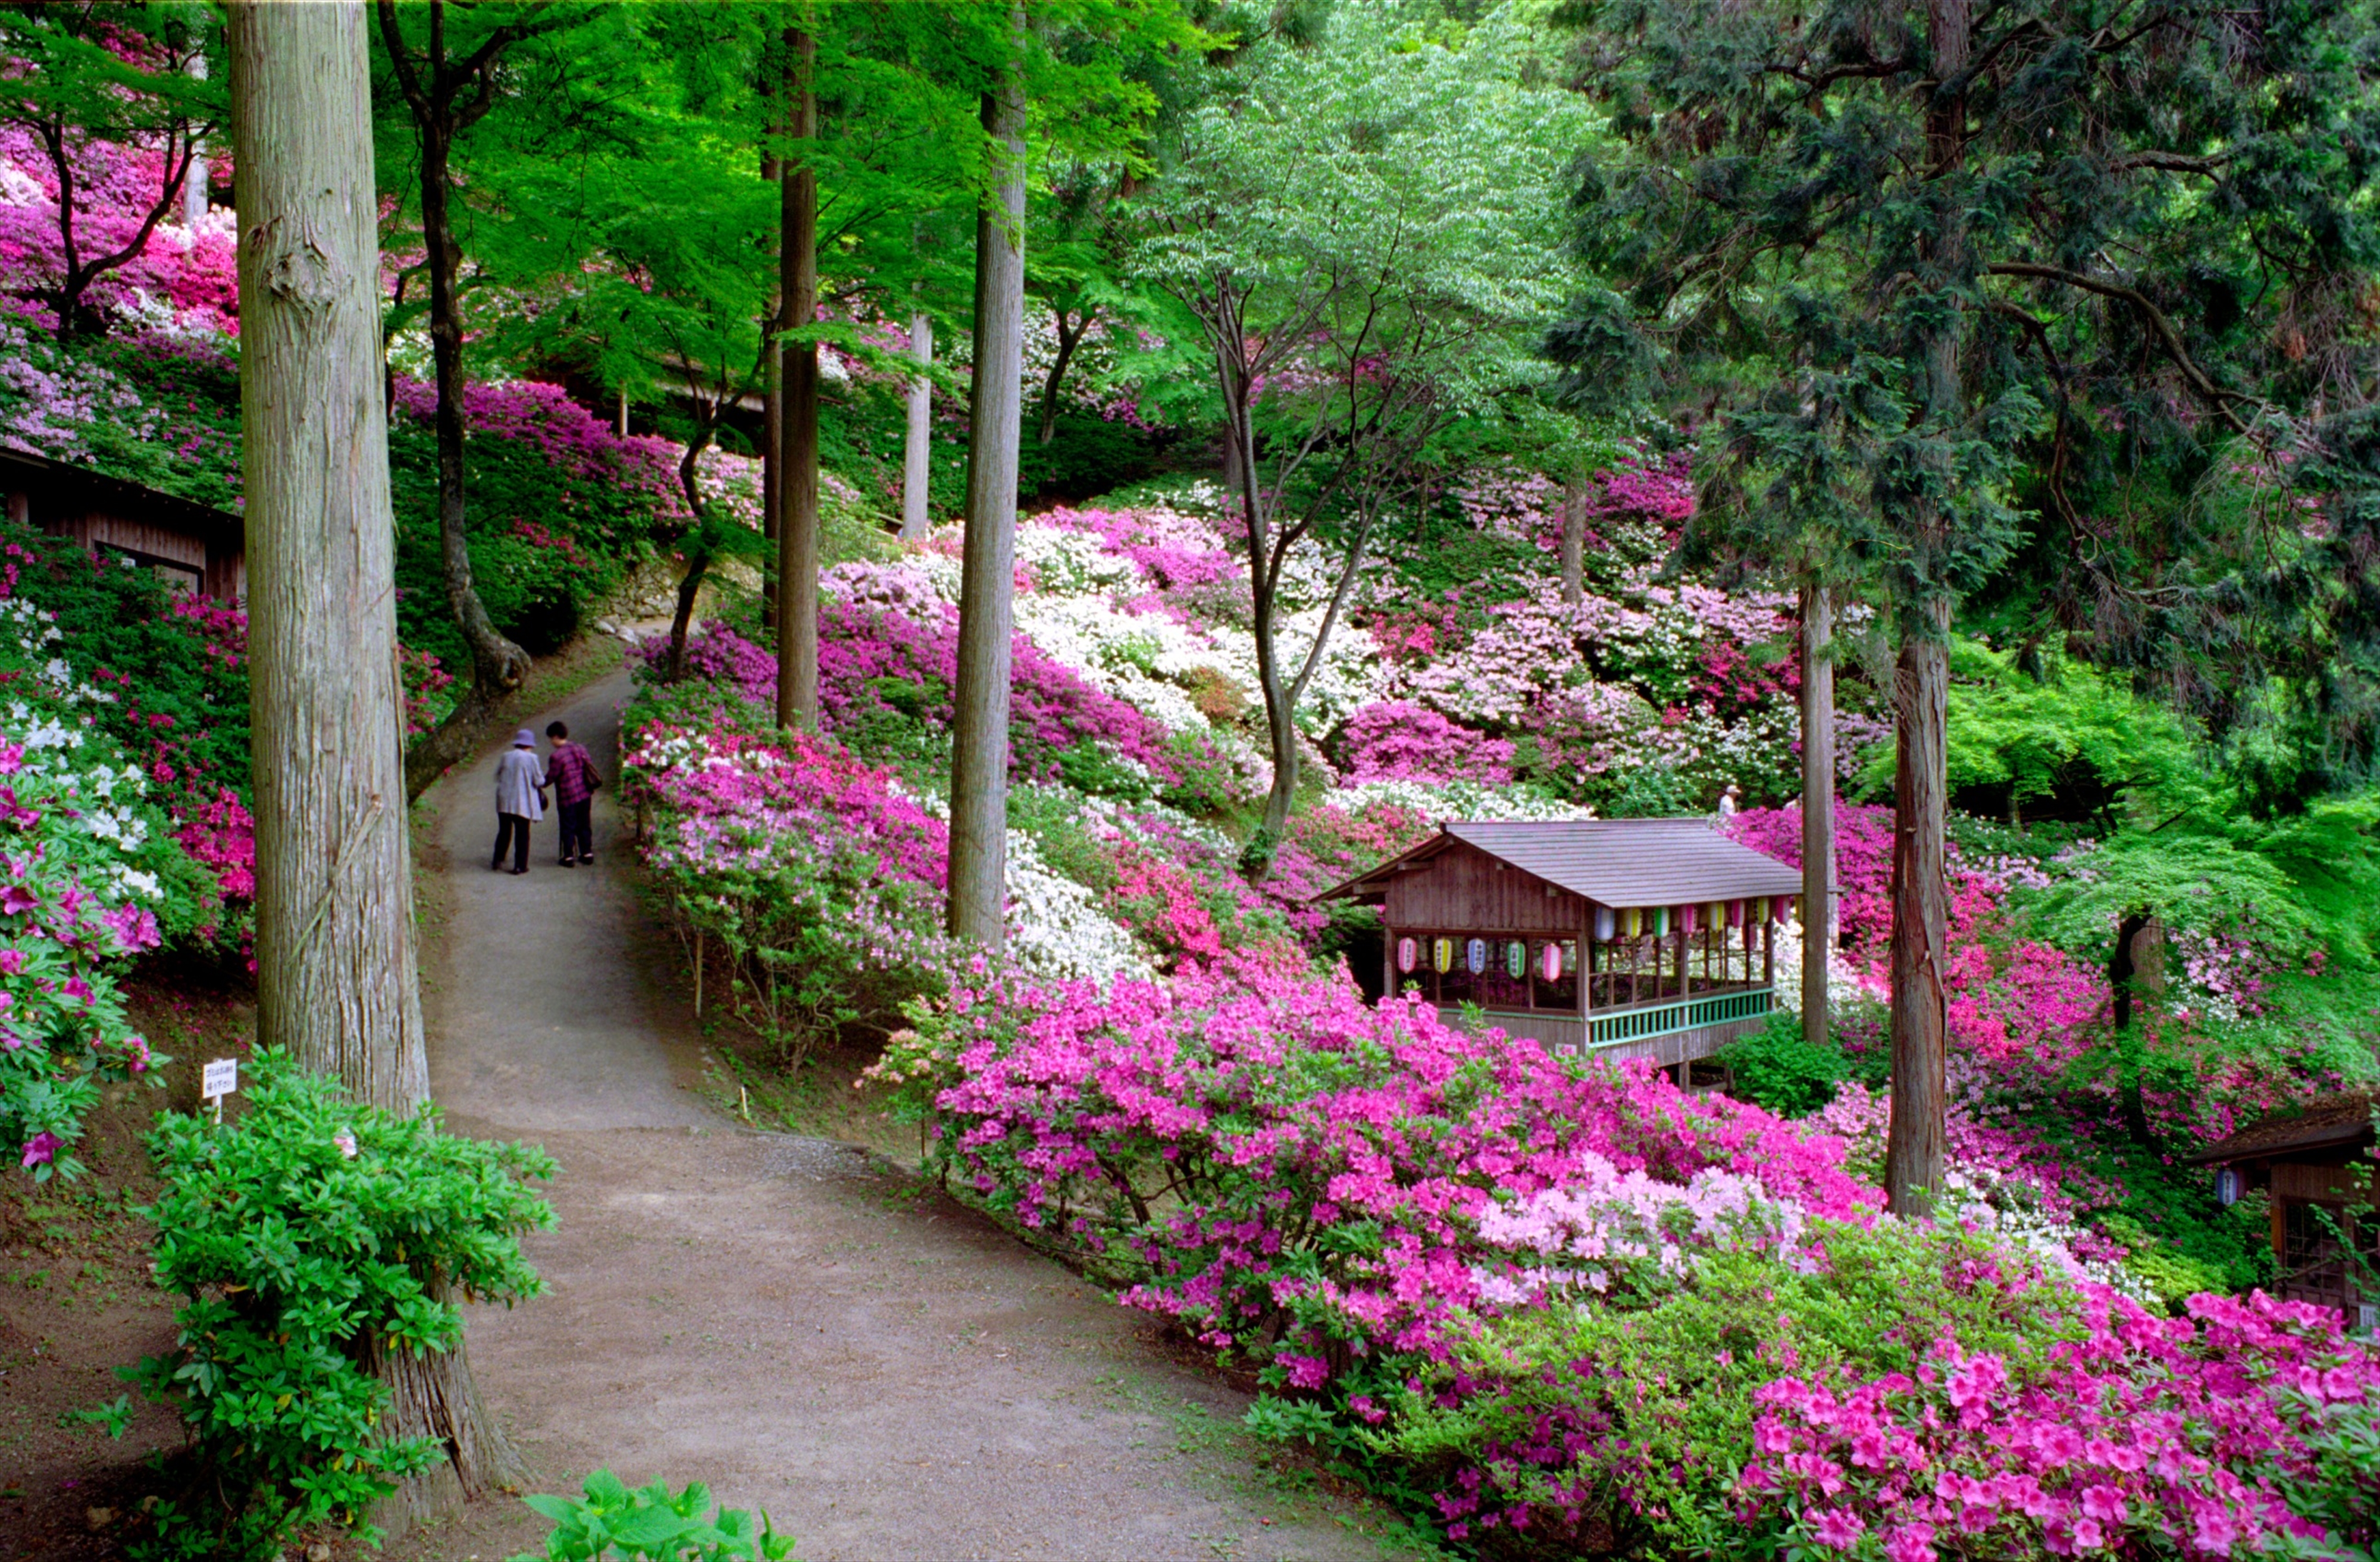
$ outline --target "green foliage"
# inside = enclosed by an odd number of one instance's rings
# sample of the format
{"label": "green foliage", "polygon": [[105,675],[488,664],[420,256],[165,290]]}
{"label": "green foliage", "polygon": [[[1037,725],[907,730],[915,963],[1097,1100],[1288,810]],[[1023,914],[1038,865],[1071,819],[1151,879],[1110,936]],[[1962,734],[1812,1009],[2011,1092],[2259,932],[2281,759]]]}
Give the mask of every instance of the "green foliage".
{"label": "green foliage", "polygon": [[[465,440],[468,540],[476,588],[498,630],[536,655],[548,654],[577,633],[585,606],[618,584],[625,570],[649,553],[656,520],[655,497],[646,490],[582,479],[547,457],[534,441],[481,434]],[[399,417],[389,429],[392,491],[398,528],[395,569],[399,636],[407,646],[433,652],[449,668],[468,667],[468,651],[452,617],[443,584],[437,508],[435,435],[428,424]]]}
{"label": "green foliage", "polygon": [[[118,1373],[144,1396],[180,1412],[200,1481],[188,1503],[162,1509],[148,1557],[263,1559],[295,1529],[327,1523],[371,1535],[365,1515],[375,1501],[444,1456],[433,1439],[391,1437],[383,1421],[390,1395],[374,1364],[398,1353],[445,1352],[462,1338],[458,1299],[509,1303],[539,1295],[541,1282],[519,1253],[520,1235],[553,1224],[552,1211],[524,1184],[555,1175],[555,1164],[540,1150],[449,1136],[427,1105],[407,1117],[353,1103],[335,1083],[307,1073],[281,1054],[260,1052],[244,1071],[245,1109],[225,1127],[200,1117],[166,1115],[146,1143],[164,1191],[143,1215],[154,1224],[157,1283],[181,1295],[175,1348]],[[119,1433],[129,1398],[99,1417]]]}
{"label": "green foliage", "polygon": [[[2206,780],[2208,755],[2197,735],[2180,717],[2139,696],[2107,674],[2061,656],[2042,657],[2036,671],[2026,670],[2014,651],[1996,651],[1975,640],[1953,637],[1948,707],[1946,781],[1952,793],[1988,793],[1998,809],[2022,813],[2026,803],[2053,793],[2083,771],[2107,792],[2109,819],[2117,804],[2129,799],[2131,814],[2159,817],[2221,805]],[[1895,757],[1891,744],[1877,746],[1861,780],[1871,796],[1889,797]]]}
{"label": "green foliage", "polygon": [[[585,1481],[582,1498],[539,1495],[523,1499],[530,1508],[554,1522],[541,1562],[795,1562],[793,1540],[777,1535],[764,1510],[756,1522],[750,1512],[722,1506],[707,1519],[702,1515],[710,1505],[710,1492],[698,1482],[673,1495],[662,1482],[631,1491],[609,1471],[599,1471]],[[537,1555],[523,1553],[510,1562],[540,1562]]]}
{"label": "green foliage", "polygon": [[56,649],[79,674],[92,679],[128,677],[117,700],[93,708],[99,723],[140,762],[163,757],[175,767],[177,781],[190,778],[248,793],[249,734],[244,637],[217,638],[200,621],[175,613],[176,596],[154,572],[96,557],[70,541],[0,522],[0,545],[22,551],[8,556],[18,574],[6,594],[28,600],[53,615],[61,636]]}
{"label": "green foliage", "polygon": [[[1734,1513],[1733,1471],[1711,1458],[1712,1451],[1751,1449],[1755,1390],[1778,1376],[1779,1361],[1814,1379],[1839,1366],[1855,1382],[1894,1372],[1917,1374],[1933,1342],[1952,1334],[1966,1350],[2004,1355],[2014,1371],[2037,1359],[2070,1326],[2043,1316],[1984,1238],[1945,1228],[1855,1228],[1822,1221],[1828,1270],[1807,1276],[1751,1247],[1718,1247],[1699,1262],[1693,1283],[1668,1290],[1642,1311],[1598,1305],[1525,1310],[1494,1320],[1415,1395],[1408,1392],[1391,1426],[1372,1436],[1378,1447],[1433,1467],[1455,1463],[1488,1446],[1530,1441],[1548,1411],[1567,1418],[1589,1405],[1609,1415],[1641,1483],[1630,1491],[1571,1492],[1566,1501],[1618,1517],[1633,1513],[1643,1529],[1621,1540],[1662,1543],[1644,1549],[1684,1556],[1756,1556],[1757,1538],[1743,1535]],[[1607,1480],[1609,1469],[1588,1455],[1574,1467],[1523,1476],[1517,1495],[1565,1505],[1544,1486],[1571,1479]],[[1460,1370],[1475,1384],[1451,1409],[1436,1404],[1432,1387]]]}
{"label": "green foliage", "polygon": [[1799,1015],[1778,1011],[1761,1032],[1731,1043],[1715,1057],[1731,1072],[1730,1095],[1790,1118],[1803,1117],[1832,1102],[1838,1084],[1851,1072],[1841,1051],[1837,1046],[1812,1047],[1804,1037]]}

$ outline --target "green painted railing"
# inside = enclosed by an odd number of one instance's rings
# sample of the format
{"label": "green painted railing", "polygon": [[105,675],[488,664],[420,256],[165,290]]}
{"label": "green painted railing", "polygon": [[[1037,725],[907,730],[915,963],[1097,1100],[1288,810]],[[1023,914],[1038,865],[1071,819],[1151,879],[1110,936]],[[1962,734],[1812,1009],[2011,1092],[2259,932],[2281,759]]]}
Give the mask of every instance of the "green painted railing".
{"label": "green painted railing", "polygon": [[1774,1008],[1774,990],[1759,988],[1588,1017],[1587,1040],[1589,1047],[1602,1047],[1768,1015]]}

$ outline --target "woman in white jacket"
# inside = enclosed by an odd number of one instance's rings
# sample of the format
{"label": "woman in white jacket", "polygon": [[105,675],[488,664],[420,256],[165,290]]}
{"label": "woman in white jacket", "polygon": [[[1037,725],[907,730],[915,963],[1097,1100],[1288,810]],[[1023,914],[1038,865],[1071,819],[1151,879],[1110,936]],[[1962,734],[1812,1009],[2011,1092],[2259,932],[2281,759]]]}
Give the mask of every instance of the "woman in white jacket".
{"label": "woman in white jacket", "polygon": [[542,789],[548,784],[536,751],[534,733],[526,728],[517,732],[513,747],[499,759],[495,779],[499,828],[491,869],[502,869],[508,846],[513,852],[512,875],[522,875],[528,871],[530,825],[544,815]]}

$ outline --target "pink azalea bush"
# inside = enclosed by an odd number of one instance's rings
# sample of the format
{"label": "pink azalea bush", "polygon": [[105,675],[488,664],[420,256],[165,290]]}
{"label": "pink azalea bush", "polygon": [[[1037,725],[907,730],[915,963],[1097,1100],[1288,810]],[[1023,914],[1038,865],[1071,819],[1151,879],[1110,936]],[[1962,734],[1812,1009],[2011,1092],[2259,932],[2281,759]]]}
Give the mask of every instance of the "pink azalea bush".
{"label": "pink azalea bush", "polygon": [[828,736],[748,727],[696,685],[671,698],[645,697],[632,711],[622,760],[627,790],[644,822],[640,850],[672,920],[689,937],[709,941],[729,972],[733,999],[772,1042],[793,1048],[864,1011],[883,1010],[936,981],[950,958],[938,928],[948,853],[947,828],[907,794],[893,773],[863,762]]}
{"label": "pink azalea bush", "polygon": [[1428,781],[1466,781],[1493,785],[1511,784],[1513,744],[1457,726],[1439,712],[1407,701],[1384,701],[1364,707],[1349,717],[1339,737],[1342,777],[1347,783],[1411,780]]}

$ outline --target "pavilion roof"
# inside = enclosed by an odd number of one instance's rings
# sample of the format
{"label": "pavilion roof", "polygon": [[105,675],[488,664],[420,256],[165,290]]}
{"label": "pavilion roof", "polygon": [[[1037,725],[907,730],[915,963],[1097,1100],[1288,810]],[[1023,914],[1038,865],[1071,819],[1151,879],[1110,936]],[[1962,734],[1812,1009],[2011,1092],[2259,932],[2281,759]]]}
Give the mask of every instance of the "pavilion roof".
{"label": "pavilion roof", "polygon": [[1548,821],[1462,821],[1447,823],[1432,840],[1313,899],[1378,899],[1394,874],[1463,842],[1548,883],[1602,904],[1619,907],[1664,905],[1749,897],[1793,895],[1803,889],[1801,871],[1729,838],[1706,817]]}

